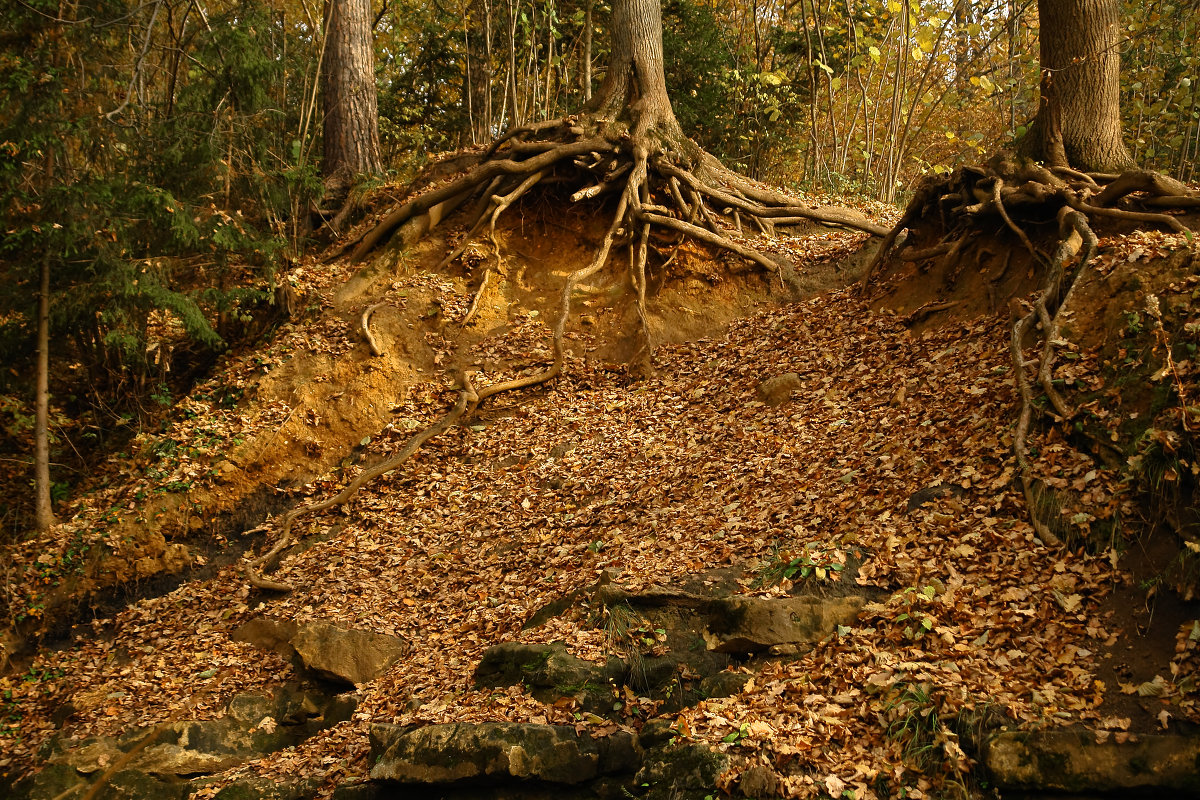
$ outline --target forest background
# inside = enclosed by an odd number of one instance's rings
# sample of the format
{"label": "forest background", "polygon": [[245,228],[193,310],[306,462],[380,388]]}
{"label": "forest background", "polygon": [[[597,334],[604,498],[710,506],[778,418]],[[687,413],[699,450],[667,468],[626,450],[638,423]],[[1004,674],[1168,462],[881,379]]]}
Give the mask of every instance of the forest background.
{"label": "forest background", "polygon": [[[284,277],[313,237],[313,209],[321,206],[321,84],[326,6],[315,0],[14,0],[0,20],[0,444],[5,454],[33,453],[36,320],[40,275],[50,275],[51,457],[55,500],[69,497],[97,454],[110,453],[157,420],[224,351],[263,332],[265,321],[290,301]],[[1034,0],[976,3],[965,0],[795,0],[664,0],[663,9],[667,83],[683,131],[729,166],[756,179],[811,193],[865,197],[900,205],[920,176],[975,162],[1023,137],[1038,102],[1038,20]],[[580,109],[603,78],[608,5],[590,0],[385,0],[372,6],[380,135],[389,176],[404,181],[447,150],[484,145],[510,126],[557,118]],[[1122,111],[1126,139],[1136,163],[1186,181],[1196,181],[1200,152],[1200,107],[1195,78],[1200,58],[1200,4],[1193,0],[1122,3]],[[0,460],[0,540],[10,541],[33,527],[32,458]],[[383,181],[358,186],[360,198]]]}

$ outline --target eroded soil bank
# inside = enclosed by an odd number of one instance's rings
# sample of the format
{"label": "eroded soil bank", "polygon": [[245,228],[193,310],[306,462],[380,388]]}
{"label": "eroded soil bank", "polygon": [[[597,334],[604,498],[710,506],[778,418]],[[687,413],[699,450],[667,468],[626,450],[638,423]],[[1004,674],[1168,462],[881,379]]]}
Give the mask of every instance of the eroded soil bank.
{"label": "eroded soil bank", "polygon": [[[388,252],[366,267],[308,262],[293,276],[310,309],[257,351],[237,354],[181,404],[172,426],[140,440],[120,480],[80,498],[55,542],[32,542],[14,555],[12,650],[40,624],[67,637],[15,660],[3,680],[5,724],[0,765],[14,797],[385,797],[409,791],[449,796],[944,796],[1025,791],[1148,790],[1196,791],[1175,765],[1194,757],[1199,625],[1191,513],[1196,474],[1187,407],[1200,328],[1200,260],[1184,237],[1113,232],[1092,275],[1080,286],[1057,377],[1079,413],[1067,420],[1044,417],[1035,433],[1036,466],[1047,500],[1033,511],[1065,538],[1065,548],[1041,543],[1013,477],[1011,430],[1015,412],[1007,318],[987,313],[986,280],[897,272],[869,299],[855,291],[865,236],[815,229],[774,242],[812,292],[796,298],[771,275],[720,262],[703,250],[681,247],[651,291],[652,372],[630,373],[640,322],[620,267],[593,277],[575,296],[565,374],[548,386],[499,397],[343,506],[303,519],[275,574],[296,588],[285,596],[252,589],[239,566],[245,552],[264,549],[274,532],[268,513],[334,494],[363,469],[390,456],[456,402],[455,371],[470,367],[479,386],[529,373],[546,363],[559,286],[602,235],[586,217],[544,211],[513,217],[500,236],[502,256],[469,324],[461,325],[493,253],[483,247],[442,271],[430,271],[456,236],[452,226],[407,252]],[[181,584],[87,616],[88,599],[166,571],[181,574]],[[378,303],[371,327],[383,355],[371,356],[360,328],[362,312]],[[1160,301],[1157,327],[1145,308],[1150,295]]]}

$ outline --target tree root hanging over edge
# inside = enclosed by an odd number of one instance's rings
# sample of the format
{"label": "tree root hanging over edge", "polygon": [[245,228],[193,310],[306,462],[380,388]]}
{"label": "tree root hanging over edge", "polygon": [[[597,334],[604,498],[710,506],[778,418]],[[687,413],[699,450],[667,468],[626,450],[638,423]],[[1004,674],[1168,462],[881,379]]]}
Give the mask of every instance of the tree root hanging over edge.
{"label": "tree root hanging over edge", "polygon": [[[813,209],[732,172],[680,135],[670,134],[671,124],[660,125],[669,132],[652,134],[657,124],[674,121],[641,112],[630,127],[590,117],[574,118],[514,128],[491,145],[480,161],[444,184],[408,200],[340,251],[358,261],[399,232],[404,244],[410,244],[463,204],[472,203],[464,238],[441,262],[440,268],[457,259],[486,226],[497,259],[500,255],[494,229],[500,216],[536,186],[553,182],[573,182],[582,187],[570,195],[572,203],[616,194],[616,209],[605,235],[590,264],[569,276],[562,290],[559,317],[553,331],[553,363],[538,373],[475,390],[467,373],[462,376],[458,400],[442,417],[410,438],[400,453],[362,472],[333,497],[292,509],[283,516],[277,538],[269,550],[246,564],[247,579],[258,589],[288,592],[292,586],[265,577],[263,573],[293,541],[293,526],[298,519],[347,504],[366,483],[402,466],[424,443],[458,424],[490,396],[543,384],[561,374],[564,363],[564,333],[577,284],[604,268],[619,237],[630,244],[630,278],[635,290],[643,345],[639,352],[648,364],[652,347],[646,307],[647,264],[653,229],[679,239],[693,237],[733,253],[777,274],[782,282],[798,287],[792,266],[732,237],[718,221],[732,214],[740,230],[743,215],[769,234],[776,225],[808,220],[882,236],[888,230],[846,209]],[[373,356],[383,352],[370,328],[371,316],[382,304],[372,304],[364,310],[359,324]],[[487,269],[461,324],[468,325],[491,276]]]}
{"label": "tree root hanging over edge", "polygon": [[[956,260],[964,243],[986,225],[984,220],[997,217],[1043,269],[1043,282],[1028,307],[1014,298],[1010,303],[1013,320],[1009,347],[1020,408],[1014,433],[1013,450],[1030,521],[1040,539],[1048,546],[1062,546],[1061,540],[1037,514],[1042,490],[1031,474],[1027,442],[1034,409],[1035,386],[1043,393],[1057,418],[1068,419],[1074,414],[1053,384],[1054,358],[1061,344],[1060,315],[1099,245],[1088,218],[1100,216],[1157,225],[1194,237],[1194,232],[1164,210],[1180,211],[1200,207],[1200,198],[1179,182],[1155,173],[1136,169],[1119,175],[1087,174],[1064,168],[1048,169],[1001,152],[984,166],[963,168],[947,179],[932,180],[919,186],[901,218],[885,237],[863,276],[859,290],[866,290],[881,264],[892,252],[901,261],[922,262],[937,258]],[[1026,232],[1013,218],[1018,209],[1023,217],[1045,218],[1048,211],[1057,215],[1058,238],[1054,253],[1047,259],[1035,246]],[[939,218],[946,235],[939,244],[918,248],[906,245],[910,227],[929,217]],[[1027,360],[1024,353],[1027,335],[1041,327],[1041,351],[1035,360]],[[1159,210],[1151,211],[1112,207],[1119,202]],[[1072,270],[1067,267],[1078,255],[1078,263]]]}
{"label": "tree root hanging over edge", "polygon": [[358,261],[408,225],[419,236],[463,203],[478,199],[471,213],[466,240],[442,262],[452,261],[488,221],[494,230],[496,217],[534,187],[552,180],[580,185],[569,197],[574,202],[623,192],[630,200],[619,226],[630,232],[645,224],[696,237],[703,230],[705,241],[777,271],[780,267],[770,257],[734,239],[716,223],[719,217],[750,220],[767,233],[777,224],[795,224],[803,219],[883,237],[889,230],[853,211],[837,208],[813,209],[790,197],[764,187],[728,169],[689,142],[673,147],[669,137],[655,138],[653,120],[642,119],[630,128],[589,118],[569,118],[510,130],[488,149],[480,162],[446,183],[402,204],[342,250]]}
{"label": "tree root hanging over edge", "polygon": [[[1014,299],[1012,306],[1014,319],[1010,341],[1010,353],[1015,384],[1021,404],[1013,439],[1013,450],[1031,523],[1042,542],[1051,547],[1062,546],[1062,541],[1037,514],[1039,489],[1035,486],[1028,459],[1027,439],[1033,412],[1033,391],[1029,371],[1030,363],[1024,357],[1024,340],[1038,322],[1042,329],[1042,349],[1035,363],[1037,382],[1060,418],[1067,419],[1074,414],[1053,384],[1052,377],[1056,348],[1060,343],[1060,316],[1072,291],[1079,283],[1097,247],[1097,238],[1083,213],[1064,205],[1059,214],[1059,244],[1045,266],[1045,277],[1029,311],[1022,313],[1020,303]],[[1071,275],[1065,294],[1063,288],[1066,265],[1078,254],[1080,263]],[[1055,304],[1054,314],[1050,310],[1050,304]]]}
{"label": "tree root hanging over edge", "polygon": [[[1002,152],[985,165],[963,167],[948,178],[932,179],[919,185],[901,218],[884,236],[880,246],[861,279],[861,289],[867,289],[882,263],[894,252],[901,260],[919,261],[938,254],[930,247],[926,253],[904,249],[909,229],[930,213],[938,215],[944,229],[965,238],[982,227],[977,221],[998,215],[1040,262],[1025,232],[1011,219],[1014,212],[1069,206],[1090,218],[1100,216],[1160,226],[1191,236],[1195,234],[1167,211],[1184,211],[1200,207],[1200,197],[1172,178],[1144,170],[1133,170],[1120,174],[1086,174],[1066,168],[1049,169]],[[1118,203],[1156,209],[1151,211],[1115,207]]]}

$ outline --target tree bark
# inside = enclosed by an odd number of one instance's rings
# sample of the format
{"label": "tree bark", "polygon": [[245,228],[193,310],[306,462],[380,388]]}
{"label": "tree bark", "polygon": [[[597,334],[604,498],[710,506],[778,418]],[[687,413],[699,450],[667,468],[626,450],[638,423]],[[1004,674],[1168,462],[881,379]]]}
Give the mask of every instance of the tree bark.
{"label": "tree bark", "polygon": [[656,138],[674,145],[684,145],[686,139],[674,114],[665,80],[662,34],[661,6],[659,0],[614,0],[610,20],[611,55],[605,78],[590,107],[599,116],[613,120],[622,119],[628,111],[633,113],[635,126],[634,137],[654,130]]}
{"label": "tree bark", "polygon": [[329,15],[322,87],[325,114],[323,132],[324,157],[322,167],[327,192],[334,194],[345,193],[359,175],[380,175],[383,171],[378,130],[378,119],[372,36],[372,17],[370,0],[329,0],[332,4]]}
{"label": "tree bark", "polygon": [[493,69],[491,47],[491,13],[490,0],[471,0],[468,11],[469,19],[467,23],[468,55],[471,67],[467,78],[468,98],[472,110],[471,133],[472,144],[488,143],[493,137],[490,97],[493,79]]}
{"label": "tree bark", "polygon": [[585,102],[590,102],[592,98],[592,54],[593,24],[593,0],[586,0],[584,24],[582,56],[582,84],[583,98]]}
{"label": "tree bark", "polygon": [[1119,8],[1117,0],[1039,0],[1041,80],[1041,99],[1038,113],[1029,135],[1029,154],[1041,159],[1049,166],[1070,167],[1085,171],[1114,172],[1132,166],[1133,161],[1122,139],[1119,94]]}
{"label": "tree bark", "polygon": [[55,521],[53,516],[49,467],[50,463],[49,440],[49,389],[48,385],[49,363],[49,313],[50,257],[48,253],[43,257],[40,279],[37,338],[37,368],[34,435],[35,443],[35,522],[37,531],[44,533],[52,527]]}

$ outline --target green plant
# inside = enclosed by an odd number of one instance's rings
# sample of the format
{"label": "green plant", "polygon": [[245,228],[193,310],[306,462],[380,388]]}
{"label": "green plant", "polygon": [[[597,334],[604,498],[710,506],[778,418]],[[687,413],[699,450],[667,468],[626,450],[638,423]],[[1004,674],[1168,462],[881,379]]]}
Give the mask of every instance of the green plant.
{"label": "green plant", "polygon": [[794,555],[775,546],[766,564],[758,571],[753,584],[756,588],[777,585],[785,580],[805,580],[812,578],[821,581],[829,579],[832,574],[841,572],[844,567],[836,551],[823,549],[811,545],[798,554]]}
{"label": "green plant", "polygon": [[[929,685],[901,682],[892,687],[883,713],[888,723],[885,732],[888,738],[898,743],[902,758],[906,766],[931,778],[940,777],[945,783],[943,797],[970,797],[967,783],[970,761],[960,745],[954,727],[955,719],[949,719],[944,716],[941,704]],[[900,796],[906,796],[906,792],[902,787]]]}
{"label": "green plant", "polygon": [[644,689],[647,683],[646,678],[645,661],[641,646],[642,642],[636,634],[650,629],[649,624],[627,603],[605,604],[602,610],[602,620],[604,635],[611,649],[628,663],[631,684]]}
{"label": "green plant", "polygon": [[1128,311],[1123,314],[1126,321],[1126,327],[1125,331],[1126,335],[1131,337],[1136,336],[1142,332],[1143,328],[1143,321],[1141,315],[1136,311]]}
{"label": "green plant", "polygon": [[1178,590],[1184,601],[1192,601],[1200,592],[1200,543],[1191,540],[1183,541],[1183,546],[1178,554],[1172,560],[1164,572],[1164,577]]}
{"label": "green plant", "polygon": [[734,743],[749,736],[749,724],[742,724],[739,729],[723,737],[722,741],[726,743]]}
{"label": "green plant", "polygon": [[51,487],[51,497],[53,502],[58,502],[63,500],[70,496],[71,483],[64,481],[55,481]]}
{"label": "green plant", "polygon": [[922,772],[927,771],[941,759],[938,749],[938,732],[942,725],[937,707],[932,700],[926,686],[902,684],[894,688],[895,694],[884,709],[888,719],[886,733],[888,737],[899,742],[904,761]]}
{"label": "green plant", "polygon": [[159,382],[156,388],[150,395],[150,399],[165,408],[170,406],[173,401],[172,394],[169,386],[164,382]]}

